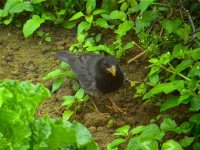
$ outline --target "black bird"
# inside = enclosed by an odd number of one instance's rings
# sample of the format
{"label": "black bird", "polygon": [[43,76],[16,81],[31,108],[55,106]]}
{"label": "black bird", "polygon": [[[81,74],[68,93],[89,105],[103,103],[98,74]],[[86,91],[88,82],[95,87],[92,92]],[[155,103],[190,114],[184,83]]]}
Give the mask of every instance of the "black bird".
{"label": "black bird", "polygon": [[70,52],[66,51],[63,50],[53,55],[54,57],[59,59],[69,64],[76,75],[83,89],[90,94],[104,94],[116,91],[117,90],[123,85],[124,79],[124,74],[116,58],[110,55],[106,55],[106,56],[99,54],[90,53],[86,53],[81,55],[76,55]]}

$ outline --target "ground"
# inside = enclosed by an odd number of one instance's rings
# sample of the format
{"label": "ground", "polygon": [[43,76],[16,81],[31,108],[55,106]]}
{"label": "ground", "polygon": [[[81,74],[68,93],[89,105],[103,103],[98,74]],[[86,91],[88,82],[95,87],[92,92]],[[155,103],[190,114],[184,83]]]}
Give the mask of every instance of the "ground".
{"label": "ground", "polygon": [[[0,80],[7,79],[28,80],[34,83],[41,82],[45,84],[47,88],[51,89],[52,83],[51,81],[44,81],[42,78],[48,73],[58,67],[60,61],[53,58],[52,54],[60,50],[67,49],[69,45],[76,41],[76,35],[74,30],[67,30],[60,27],[56,27],[46,26],[43,30],[50,33],[53,42],[47,43],[41,38],[35,36],[25,39],[22,34],[22,30],[15,27],[6,27],[1,29],[0,36]],[[105,149],[107,143],[111,142],[114,138],[112,134],[115,130],[117,128],[123,125],[128,124],[132,127],[143,124],[147,124],[155,117],[159,114],[159,107],[152,103],[143,104],[142,100],[141,98],[133,99],[134,89],[130,87],[129,82],[125,82],[124,86],[117,92],[101,96],[97,98],[91,97],[91,98],[96,104],[99,110],[103,113],[107,113],[110,117],[105,117],[94,111],[91,101],[88,101],[84,104],[81,107],[72,118],[71,121],[78,121],[84,124],[91,131],[93,138],[99,145],[101,149]],[[61,117],[63,112],[67,108],[61,107],[62,101],[61,97],[64,95],[70,95],[74,93],[71,87],[72,83],[72,79],[66,79],[64,85],[55,93],[53,93],[51,98],[43,102],[38,110],[37,117],[40,117],[47,114],[53,117]],[[144,80],[147,71],[146,69],[147,63],[143,60],[138,60],[127,65],[126,61],[140,52],[136,49],[132,49],[131,52],[126,55],[124,59],[120,62],[129,80],[140,82]],[[114,112],[116,111],[107,107],[112,105],[109,99],[112,99],[122,109],[127,113]],[[112,125],[107,123],[112,120]]]}

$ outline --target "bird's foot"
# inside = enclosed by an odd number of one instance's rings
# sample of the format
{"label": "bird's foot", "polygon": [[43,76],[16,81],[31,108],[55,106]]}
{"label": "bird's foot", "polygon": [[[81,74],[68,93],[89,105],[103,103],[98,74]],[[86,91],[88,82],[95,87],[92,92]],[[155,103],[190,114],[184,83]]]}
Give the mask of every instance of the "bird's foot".
{"label": "bird's foot", "polygon": [[109,113],[102,113],[97,107],[94,101],[92,99],[91,101],[94,107],[96,112],[100,115],[106,118],[110,118],[111,116],[110,117]]}
{"label": "bird's foot", "polygon": [[124,111],[124,108],[121,108],[116,105],[114,101],[110,98],[109,99],[111,103],[111,106],[107,105],[106,106],[110,109],[116,111],[114,112],[119,112],[124,114],[128,114]]}

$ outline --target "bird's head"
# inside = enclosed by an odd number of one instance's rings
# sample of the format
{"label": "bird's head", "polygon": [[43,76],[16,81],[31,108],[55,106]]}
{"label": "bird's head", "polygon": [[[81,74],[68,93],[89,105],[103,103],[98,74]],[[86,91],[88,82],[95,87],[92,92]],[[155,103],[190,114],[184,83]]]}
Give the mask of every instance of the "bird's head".
{"label": "bird's head", "polygon": [[113,76],[114,77],[115,77],[117,72],[119,68],[119,65],[117,59],[112,56],[108,55],[109,56],[105,56],[101,62],[100,65],[103,70],[107,73]]}

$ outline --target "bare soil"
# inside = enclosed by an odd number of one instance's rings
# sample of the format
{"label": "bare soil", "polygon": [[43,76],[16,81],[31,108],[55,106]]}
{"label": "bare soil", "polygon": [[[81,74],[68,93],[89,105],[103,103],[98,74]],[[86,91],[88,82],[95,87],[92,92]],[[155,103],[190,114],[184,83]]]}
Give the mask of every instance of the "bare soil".
{"label": "bare soil", "polygon": [[[51,55],[57,51],[67,49],[70,45],[76,41],[75,30],[67,30],[60,27],[56,27],[46,26],[43,30],[50,33],[53,42],[47,43],[42,39],[35,35],[27,39],[25,39],[22,34],[22,30],[14,27],[6,27],[1,29],[0,36],[0,80],[7,79],[28,80],[34,83],[41,82],[45,84],[50,90],[52,86],[52,81],[44,81],[42,78],[48,73],[54,70],[59,65],[60,61],[54,59]],[[129,82],[126,82],[120,90],[116,92],[96,98],[90,97],[93,100],[100,111],[109,115],[109,118],[94,111],[91,101],[88,101],[84,104],[81,107],[72,118],[71,121],[78,121],[84,124],[91,132],[95,141],[98,143],[101,149],[106,149],[106,144],[110,142],[114,139],[113,133],[115,129],[123,125],[128,124],[132,127],[143,124],[148,124],[152,118],[155,118],[159,113],[159,107],[155,106],[153,103],[143,104],[142,99],[133,99],[134,89],[130,87]],[[61,96],[70,95],[74,93],[71,87],[72,83],[72,79],[66,79],[64,84],[56,93],[52,93],[52,97],[50,99],[43,102],[38,110],[37,116],[40,117],[48,114],[50,116],[55,118],[57,117],[61,117],[63,112],[66,108],[61,106],[62,102]],[[121,62],[123,68],[127,75],[128,79],[133,81],[142,82],[146,75],[146,70],[145,68],[147,65],[145,61],[137,60],[139,61],[127,65],[126,61],[140,52],[136,49],[132,49]],[[108,106],[112,106],[112,105],[110,100],[114,101],[118,107],[122,108],[125,113],[117,112]]]}

